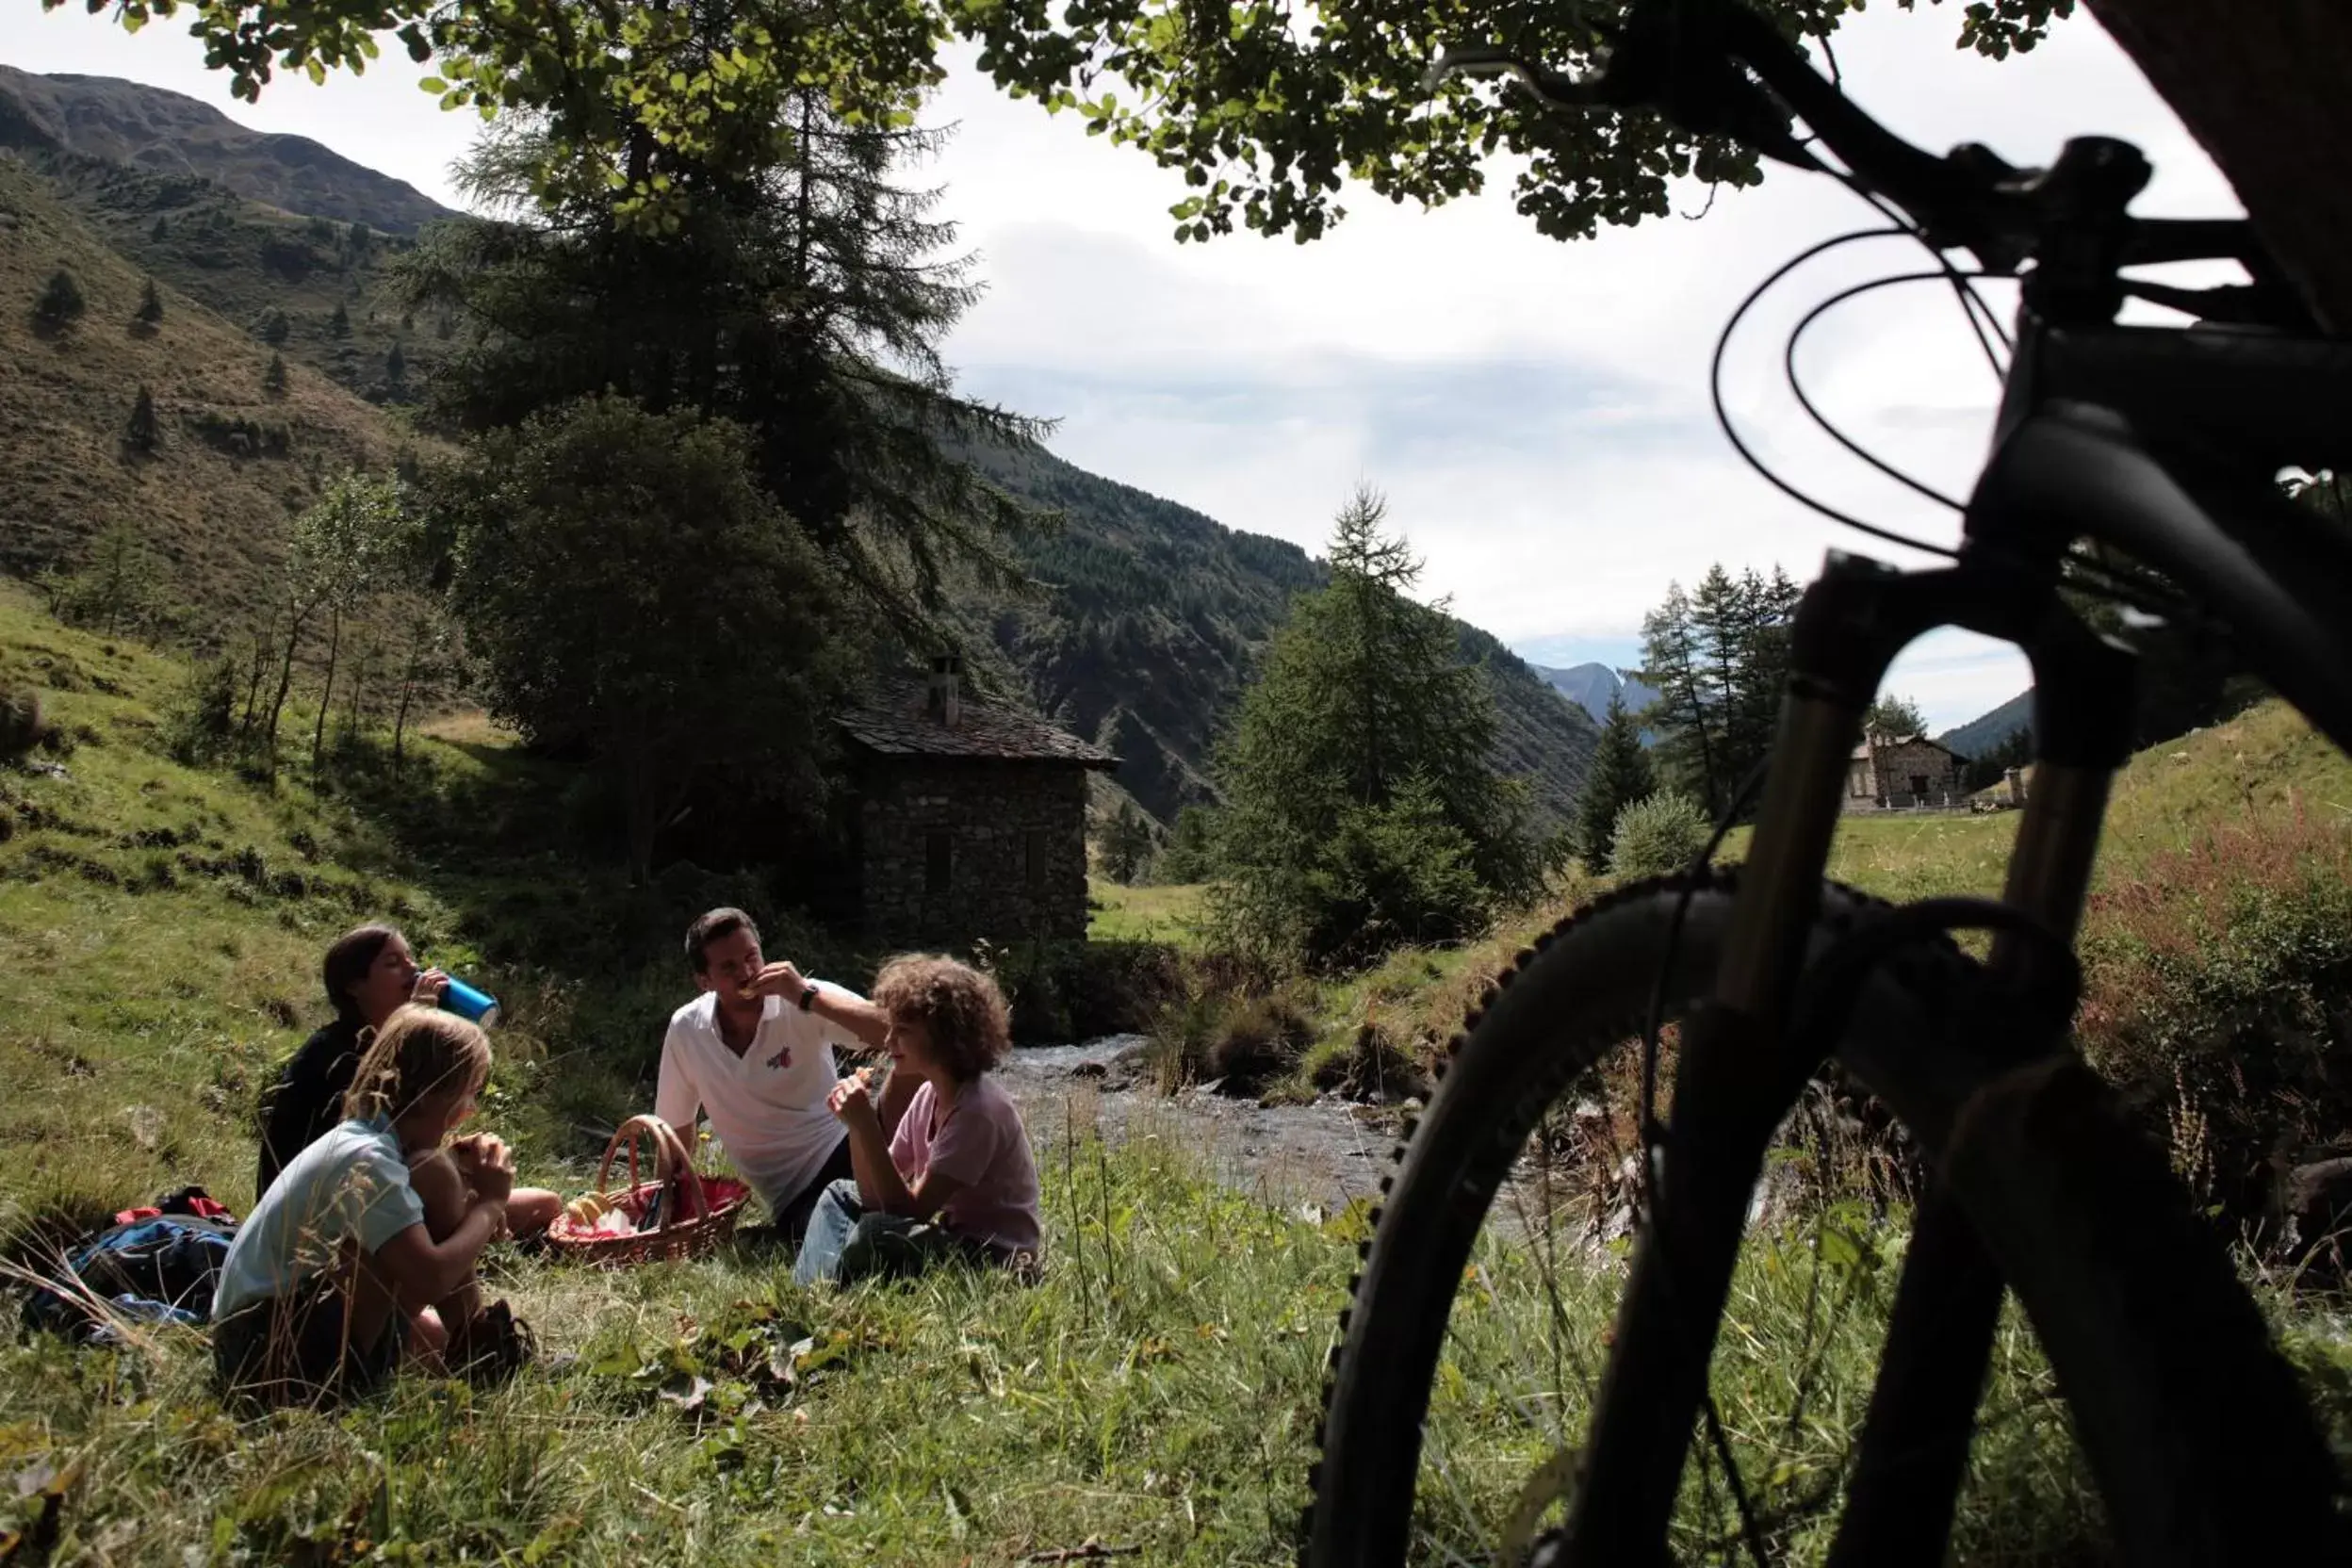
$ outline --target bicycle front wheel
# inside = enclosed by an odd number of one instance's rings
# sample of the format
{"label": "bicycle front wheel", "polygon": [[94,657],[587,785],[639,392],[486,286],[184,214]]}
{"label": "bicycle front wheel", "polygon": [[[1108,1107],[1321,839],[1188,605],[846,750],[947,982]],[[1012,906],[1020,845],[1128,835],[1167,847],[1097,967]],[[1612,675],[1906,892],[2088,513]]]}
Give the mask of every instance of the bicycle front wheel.
{"label": "bicycle front wheel", "polygon": [[[1667,1020],[1683,1015],[1713,975],[1731,904],[1727,878],[1628,889],[1566,921],[1523,959],[1454,1043],[1443,1084],[1406,1147],[1341,1327],[1302,1544],[1308,1568],[1512,1560],[1537,1539],[1574,1547],[1575,1474],[1621,1266],[1550,1179],[1563,1151],[1592,1160],[1594,1103],[1569,1093],[1640,1031],[1663,964]],[[1910,950],[1872,976],[1836,1051],[1841,1067],[1898,1117],[2002,1268],[2041,1350],[2006,1334],[2003,1353],[2029,1366],[2014,1411],[1980,1424],[2040,1425],[2061,1457],[1985,1483],[1996,1494],[2040,1486],[2043,1497],[1987,1496],[1986,1512],[2059,1513],[2061,1536],[2106,1536],[2131,1564],[2213,1564],[2302,1557],[2335,1536],[2336,1470],[2300,1392],[2222,1249],[2194,1217],[2164,1161],[2089,1069],[2068,1058],[2003,1073],[1997,1054],[1971,1048],[2004,1015],[1983,968],[1940,942]],[[1804,1298],[1803,1339],[1814,1341],[1817,1305],[1886,1298],[1870,1265],[1898,1266],[1891,1229],[1849,1213],[1805,1249],[1766,1243],[1750,1287],[1736,1286],[1713,1371],[1725,1425],[1760,1432],[1744,1490],[1693,1463],[1679,1481],[1686,1505],[1648,1559],[1723,1557],[1761,1527],[1788,1561],[1823,1547],[1856,1460],[1822,1464],[1807,1438],[1859,1434],[1868,1388],[1822,1395],[1810,1385],[1824,1362],[1875,1365],[1872,1330],[1792,1346],[1794,1311],[1772,1317],[1771,1300]],[[1867,914],[1870,901],[1825,887],[1815,951]],[[1760,1419],[1745,1396],[1793,1370],[1793,1409]],[[2019,1549],[2004,1527],[1983,1526],[1986,1552]],[[1668,929],[1687,888],[1688,914],[1670,956]],[[1746,1357],[1747,1380],[1727,1388],[1726,1358]],[[1745,1521],[1723,1525],[1736,1493]]]}

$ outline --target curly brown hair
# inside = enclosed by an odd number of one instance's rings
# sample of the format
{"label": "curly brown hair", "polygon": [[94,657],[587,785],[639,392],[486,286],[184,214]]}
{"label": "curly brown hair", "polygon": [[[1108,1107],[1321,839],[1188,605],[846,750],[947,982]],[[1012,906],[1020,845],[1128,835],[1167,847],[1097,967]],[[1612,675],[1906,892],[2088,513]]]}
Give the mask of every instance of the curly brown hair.
{"label": "curly brown hair", "polygon": [[875,981],[871,1000],[893,1020],[923,1024],[939,1056],[959,1081],[969,1082],[999,1064],[1010,1049],[1008,1005],[993,978],[963,963],[939,955],[909,954],[887,961]]}
{"label": "curly brown hair", "polygon": [[344,1102],[344,1116],[351,1119],[399,1119],[429,1095],[455,1088],[479,1094],[490,1071],[491,1053],[485,1033],[474,1023],[437,1008],[410,1004],[399,1007],[366,1045]]}

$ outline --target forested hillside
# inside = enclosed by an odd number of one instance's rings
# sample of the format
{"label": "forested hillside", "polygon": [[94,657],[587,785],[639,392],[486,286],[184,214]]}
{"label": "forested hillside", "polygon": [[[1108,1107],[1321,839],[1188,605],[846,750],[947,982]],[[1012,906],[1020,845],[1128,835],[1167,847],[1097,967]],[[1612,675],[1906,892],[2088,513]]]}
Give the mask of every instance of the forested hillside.
{"label": "forested hillside", "polygon": [[[1283,619],[1291,593],[1323,583],[1324,568],[1297,545],[1229,529],[1198,512],[1083,470],[1034,448],[977,453],[976,459],[997,482],[1024,501],[1063,514],[1063,529],[1021,547],[1045,592],[998,605],[984,614],[989,638],[1025,677],[1039,706],[1123,757],[1119,781],[1147,809],[1167,822],[1182,806],[1209,800],[1208,766],[1217,735],[1252,673],[1254,651]],[[1503,772],[1527,777],[1547,824],[1565,822],[1597,737],[1597,727],[1491,635],[1457,622],[1464,659],[1487,665],[1500,720],[1494,763]]]}
{"label": "forested hillside", "polygon": [[[24,515],[1,559],[20,576],[85,564],[96,535],[125,514],[167,563],[179,598],[251,609],[259,602],[258,578],[321,471],[405,447],[434,450],[433,433],[401,426],[462,328],[446,308],[401,303],[392,273],[413,239],[324,214],[380,211],[357,165],[310,164],[302,183],[272,186],[219,149],[245,144],[199,139],[184,159],[148,154],[126,127],[173,125],[192,103],[127,83],[16,76],[0,84],[0,141],[17,149],[4,172],[14,224],[0,289],[14,302],[7,342],[30,333],[28,307],[51,269],[67,264],[97,288],[90,327],[38,345],[42,373],[21,378],[6,403],[13,504]],[[1293,544],[1232,530],[1197,512],[1071,466],[1036,446],[966,449],[989,479],[1022,502],[1061,514],[1061,527],[1016,547],[1036,586],[1027,594],[969,590],[956,612],[970,637],[1002,656],[1001,676],[1040,709],[1120,754],[1119,787],[1160,821],[1214,796],[1209,776],[1216,743],[1293,592],[1323,581],[1322,566]],[[1598,727],[1489,634],[1460,625],[1464,658],[1486,663],[1500,715],[1494,765],[1528,780],[1543,827],[1567,821]],[[97,461],[150,381],[167,430],[166,457],[147,464]],[[105,107],[108,135],[66,135],[57,94]],[[156,333],[128,333],[145,275],[155,278],[168,304]],[[264,385],[273,354],[286,364],[291,390],[279,396]],[[238,449],[221,422],[239,418],[261,430]],[[429,204],[398,209],[404,225],[440,213]],[[293,212],[239,194],[264,190]]]}

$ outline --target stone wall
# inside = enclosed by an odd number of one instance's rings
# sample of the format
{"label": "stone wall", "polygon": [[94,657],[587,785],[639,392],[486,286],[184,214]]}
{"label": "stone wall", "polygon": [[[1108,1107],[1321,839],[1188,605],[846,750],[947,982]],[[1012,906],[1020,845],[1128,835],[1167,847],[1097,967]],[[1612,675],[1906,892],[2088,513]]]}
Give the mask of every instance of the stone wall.
{"label": "stone wall", "polygon": [[873,757],[863,768],[859,855],[864,913],[868,931],[882,939],[961,947],[979,936],[993,940],[1083,939],[1087,924],[1085,837],[1086,769],[1065,764],[993,760]]}
{"label": "stone wall", "polygon": [[[1905,744],[1874,744],[1870,760],[1875,770],[1877,792],[1870,800],[1849,799],[1850,809],[1884,808],[1949,808],[1964,805],[1963,781],[1954,757],[1940,748],[1921,741]],[[1924,793],[1916,789],[1916,780],[1925,779]]]}

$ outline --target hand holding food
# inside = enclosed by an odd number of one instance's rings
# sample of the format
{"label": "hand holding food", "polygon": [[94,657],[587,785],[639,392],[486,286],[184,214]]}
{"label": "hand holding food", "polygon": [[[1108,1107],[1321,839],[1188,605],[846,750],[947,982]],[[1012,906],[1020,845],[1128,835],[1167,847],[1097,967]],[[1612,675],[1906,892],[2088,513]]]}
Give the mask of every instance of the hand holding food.
{"label": "hand holding food", "polygon": [[787,960],[768,964],[741,993],[744,1000],[772,995],[786,997],[795,1002],[809,984],[794,964]]}
{"label": "hand holding food", "polygon": [[861,1119],[874,1120],[876,1114],[869,1088],[868,1069],[861,1069],[839,1081],[828,1095],[827,1104],[832,1113],[846,1124]]}
{"label": "hand holding food", "polygon": [[469,1177],[478,1197],[481,1200],[504,1202],[512,1194],[514,1175],[512,1155],[501,1139],[490,1135],[482,1135],[472,1140],[475,1147]]}

